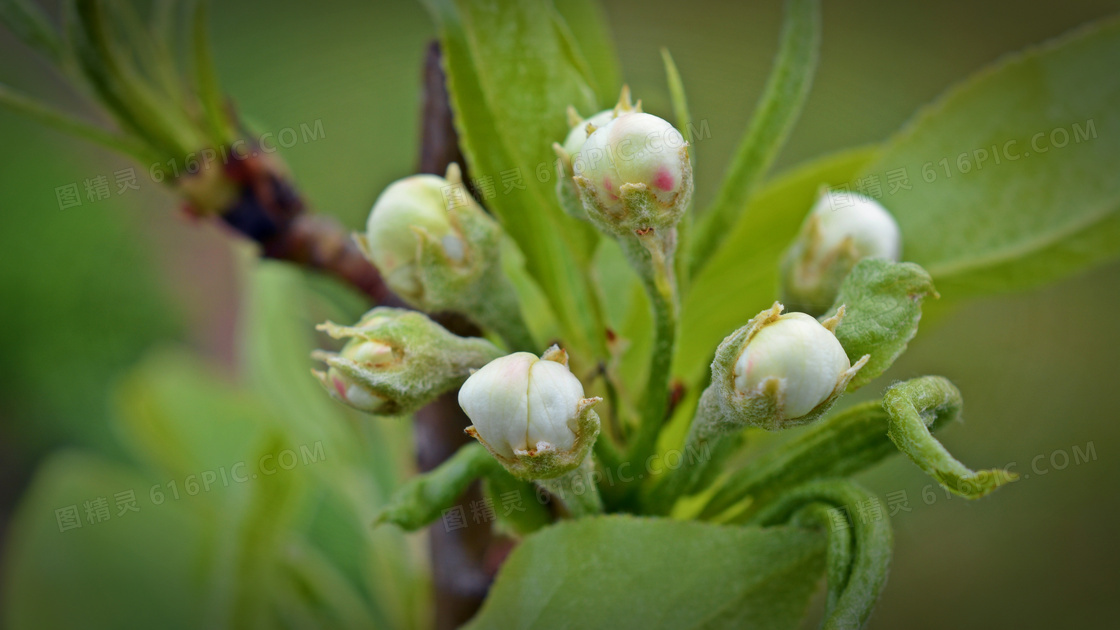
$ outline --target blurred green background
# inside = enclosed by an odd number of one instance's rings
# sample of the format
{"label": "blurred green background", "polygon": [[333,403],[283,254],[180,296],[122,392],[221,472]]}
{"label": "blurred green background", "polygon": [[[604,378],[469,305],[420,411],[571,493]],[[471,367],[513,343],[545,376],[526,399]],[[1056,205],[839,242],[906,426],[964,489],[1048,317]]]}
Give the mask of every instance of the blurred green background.
{"label": "blurred green background", "polygon": [[[971,302],[926,324],[888,379],[940,373],[955,381],[966,398],[966,421],[940,436],[962,462],[983,467],[1015,463],[1024,480],[976,503],[922,492],[931,481],[899,456],[863,477],[879,496],[905,490],[911,511],[895,514],[896,553],[890,582],[872,622],[872,628],[1114,627],[1120,548],[1113,533],[1120,514],[1120,322],[1120,266],[1114,264],[1046,289]],[[115,386],[152,349],[172,344],[199,356],[217,379],[231,379],[243,348],[236,338],[249,282],[238,246],[218,228],[184,219],[173,198],[141,174],[139,189],[60,211],[55,188],[114,173],[130,163],[0,111],[0,293],[3,303],[0,325],[0,531],[6,531],[16,502],[44,457],[60,448],[77,447],[128,460],[112,422]],[[321,123],[325,136],[281,151],[314,207],[357,228],[383,185],[413,170],[417,155],[419,87],[424,46],[435,34],[421,6],[407,2],[253,1],[215,4],[212,32],[221,79],[244,115],[263,131]],[[806,109],[778,169],[836,149],[883,140],[944,88],[1003,55],[1119,10],[1120,3],[1100,1],[895,3],[885,1],[827,2],[820,70]],[[654,114],[669,111],[658,47],[670,48],[685,80],[694,119],[707,121],[712,135],[697,144],[699,205],[710,199],[769,69],[781,18],[781,3],[630,1],[605,3],[626,79]],[[53,80],[43,63],[5,33],[0,35],[0,81],[83,109],[80,100]],[[1075,447],[1096,457],[1074,465]],[[1101,142],[1116,142],[1115,130],[1101,129]]]}

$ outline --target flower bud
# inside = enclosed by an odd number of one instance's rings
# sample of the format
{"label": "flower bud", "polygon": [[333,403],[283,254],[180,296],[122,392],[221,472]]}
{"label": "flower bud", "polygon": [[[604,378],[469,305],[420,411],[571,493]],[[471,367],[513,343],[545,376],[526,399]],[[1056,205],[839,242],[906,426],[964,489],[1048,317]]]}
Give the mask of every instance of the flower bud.
{"label": "flower bud", "polygon": [[409,310],[379,307],[367,312],[356,325],[348,327],[327,322],[316,327],[336,339],[348,339],[340,352],[315,351],[313,357],[327,364],[328,370],[312,372],[332,397],[358,410],[377,415],[401,415],[410,413],[442,393],[458,386],[468,377],[471,370],[480,367],[502,353],[498,348],[484,339],[457,337],[421,313]]}
{"label": "flower bud", "polygon": [[459,391],[459,404],[473,423],[466,432],[480,441],[513,475],[523,479],[546,479],[556,477],[577,468],[587,455],[599,432],[599,418],[591,408],[601,398],[585,398],[582,383],[569,371],[566,353],[554,345],[539,358],[530,353],[520,352],[495,359],[470,376]]}
{"label": "flower bud", "polygon": [[835,316],[822,323],[803,313],[780,314],[784,306],[777,303],[721,342],[712,366],[712,386],[704,393],[718,406],[720,421],[728,429],[749,425],[776,430],[811,422],[825,412],[843,392],[849,382],[870,357],[864,356],[852,366],[834,331],[844,315],[843,305]]}
{"label": "flower bud", "polygon": [[832,305],[841,283],[858,261],[864,258],[883,258],[897,263],[901,254],[901,235],[897,223],[887,210],[875,200],[858,194],[826,192],[816,202],[802,226],[798,238],[786,253],[783,264],[783,288],[786,299],[798,308],[814,314],[825,313]]}
{"label": "flower bud", "polygon": [[618,103],[614,108],[601,111],[586,119],[581,118],[573,107],[569,107],[568,112],[569,124],[571,128],[563,144],[554,143],[553,147],[558,157],[561,174],[557,181],[557,194],[563,209],[570,215],[586,221],[587,216],[580,199],[578,189],[573,180],[572,156],[578,154],[589,136],[597,129],[604,126],[622,113],[642,112],[640,100],[636,105],[631,104],[629,87],[624,85],[622,89]]}
{"label": "flower bud", "polygon": [[375,203],[368,218],[366,235],[357,238],[367,258],[378,268],[390,289],[411,305],[426,311],[454,310],[463,293],[470,293],[472,282],[496,265],[500,228],[478,205],[464,186],[458,166],[452,163],[448,169],[446,178],[430,175],[414,175],[397,181],[385,189]]}
{"label": "flower bud", "polygon": [[605,125],[594,130],[572,158],[573,179],[587,215],[601,230],[620,236],[657,230],[667,230],[675,227],[690,202],[693,188],[692,170],[688,153],[688,144],[680,133],[667,121],[646,113],[630,112],[620,114]]}

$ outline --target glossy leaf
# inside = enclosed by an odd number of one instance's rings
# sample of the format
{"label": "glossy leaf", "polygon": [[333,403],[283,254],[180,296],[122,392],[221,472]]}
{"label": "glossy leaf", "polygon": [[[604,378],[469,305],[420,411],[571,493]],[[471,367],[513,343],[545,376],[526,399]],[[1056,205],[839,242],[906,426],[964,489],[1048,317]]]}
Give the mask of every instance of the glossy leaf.
{"label": "glossy leaf", "polygon": [[926,267],[945,297],[951,297],[1033,286],[1064,277],[1120,255],[1120,144],[1107,135],[1120,126],[1120,72],[1120,19],[1113,19],[1074,32],[1057,40],[1003,60],[956,87],[924,111],[886,145],[876,161],[865,168],[863,175],[880,177],[885,192],[890,178],[906,174],[907,183],[881,200],[897,219],[904,237],[903,258]]}
{"label": "glossy leaf", "polygon": [[597,100],[580,66],[571,38],[565,38],[557,28],[552,3],[541,0],[466,2],[431,0],[427,3],[439,27],[445,68],[461,144],[472,178],[491,177],[496,193],[484,201],[525,255],[527,269],[547,296],[561,324],[567,344],[583,351],[602,349],[595,313],[599,310],[586,283],[585,271],[599,237],[589,225],[567,216],[560,207],[554,190],[557,176],[551,145],[567,135],[566,109],[570,104],[586,115],[597,111]]}
{"label": "glossy leaf", "polygon": [[793,528],[728,527],[696,522],[620,517],[599,517],[567,522],[544,530],[526,539],[506,561],[481,612],[468,628],[479,630],[489,628],[729,628],[776,629],[797,628],[823,568],[824,539],[819,533]]}

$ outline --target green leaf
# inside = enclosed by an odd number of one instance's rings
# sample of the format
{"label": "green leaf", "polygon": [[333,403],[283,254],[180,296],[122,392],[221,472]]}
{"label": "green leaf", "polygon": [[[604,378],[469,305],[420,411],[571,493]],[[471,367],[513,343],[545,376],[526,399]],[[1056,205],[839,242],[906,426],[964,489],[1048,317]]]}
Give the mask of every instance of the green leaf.
{"label": "green leaf", "polygon": [[842,630],[864,627],[886,582],[890,564],[893,538],[888,516],[873,494],[853,483],[839,480],[830,480],[804,485],[783,496],[773,507],[758,515],[756,522],[763,525],[777,525],[791,520],[797,525],[806,520],[828,528],[829,534],[828,567],[828,600],[822,625],[823,630]]}
{"label": "green leaf", "polygon": [[895,384],[885,392],[882,405],[890,416],[889,437],[903,453],[947,490],[965,498],[973,499],[981,497],[1019,478],[1016,474],[1003,469],[985,470],[974,472],[953,457],[930,433],[937,426],[960,417],[963,402],[959,390],[944,377],[927,376]]}
{"label": "green leaf", "polygon": [[786,14],[779,51],[769,78],[759,100],[747,131],[740,143],[713,205],[704,212],[697,230],[692,267],[693,275],[702,269],[735,222],[736,216],[746,208],[756,186],[764,176],[778,154],[798,117],[811,85],[816,68],[820,43],[821,20],[819,0],[789,0],[786,5]]}
{"label": "green leaf", "polygon": [[732,471],[725,482],[710,498],[700,513],[701,519],[718,519],[742,501],[750,500],[746,510],[733,514],[739,521],[752,514],[782,493],[807,482],[832,477],[846,477],[866,469],[898,451],[887,437],[889,416],[879,401],[871,401],[848,408],[806,429],[799,435],[752,460],[740,470]]}
{"label": "green leaf", "polygon": [[845,314],[835,334],[852,362],[867,354],[871,358],[849,383],[848,390],[853,391],[873,380],[887,370],[905,350],[909,342],[917,332],[922,300],[928,295],[938,296],[929,276],[920,266],[910,263],[894,263],[880,259],[866,259],[859,262],[842,283],[834,307],[827,316],[835,315],[839,306],[844,305]]}
{"label": "green leaf", "polygon": [[1120,19],[1109,19],[1002,61],[954,88],[922,112],[887,145],[878,159],[864,170],[864,175],[884,177],[884,189],[888,171],[905,170],[911,189],[901,189],[882,200],[900,223],[904,240],[903,257],[926,268],[944,295],[953,297],[1034,286],[1082,271],[1120,254],[1120,145],[1107,135],[1120,126],[1120,71]]}
{"label": "green leaf", "polygon": [[706,523],[610,516],[569,521],[546,529],[526,539],[506,561],[480,613],[468,627],[475,630],[490,628],[720,628],[785,629],[798,627],[823,566],[824,539],[817,533],[795,528],[726,527]]}
{"label": "green leaf", "polygon": [[164,350],[152,353],[121,382],[117,400],[116,428],[123,441],[139,461],[174,479],[182,480],[188,475],[230,466],[253,457],[262,444],[263,436],[269,421],[258,399],[231,386],[200,361],[182,352]]}
{"label": "green leaf", "polygon": [[741,522],[749,518],[777,496],[800,484],[825,478],[850,476],[869,468],[897,451],[901,451],[923,470],[952,492],[971,498],[977,498],[1015,479],[1015,475],[1004,470],[973,472],[955,459],[930,433],[960,418],[961,406],[960,392],[943,377],[928,376],[896,384],[887,390],[883,400],[861,403],[829,417],[751,461],[741,469],[730,473],[723,485],[713,493],[700,513],[700,518]]}
{"label": "green leaf", "polygon": [[[662,47],[661,52],[670,94],[676,128],[682,133],[690,133],[692,126],[692,119],[683,82],[678,69],[668,49]],[[686,210],[677,226],[678,242],[674,266],[680,297],[687,295],[691,273],[691,243],[694,227],[694,212]],[[693,169],[696,165],[696,151],[688,152]]]}
{"label": "green leaf", "polygon": [[[550,146],[567,135],[566,109],[570,104],[586,115],[597,110],[596,98],[572,53],[572,40],[566,40],[555,26],[553,5],[545,0],[522,0],[471,2],[431,0],[427,3],[439,27],[445,67],[461,145],[473,178],[492,177],[499,192],[485,202],[521,249],[529,271],[550,301],[565,334],[566,346],[602,356],[602,335],[596,322],[598,308],[586,283],[585,272],[599,237],[590,225],[565,215],[555,195],[556,159]],[[525,188],[504,191],[503,176]]]}
{"label": "green leaf", "polygon": [[795,236],[804,217],[815,200],[821,186],[847,181],[874,156],[874,148],[861,148],[827,156],[800,166],[774,179],[753,198],[745,212],[711,261],[693,281],[692,288],[684,303],[674,374],[693,382],[702,377],[720,340],[773,302],[778,293],[780,260],[782,253]]}
{"label": "green leaf", "polygon": [[553,8],[574,40],[589,72],[588,83],[593,87],[598,98],[598,105],[604,108],[614,103],[618,96],[618,91],[621,80],[618,59],[602,6],[595,0],[552,0]]}
{"label": "green leaf", "polygon": [[191,47],[193,55],[193,64],[195,87],[211,137],[213,144],[217,146],[224,146],[236,140],[236,133],[231,124],[227,112],[224,95],[219,85],[216,70],[214,66],[207,28],[208,4],[207,0],[196,0],[191,26]]}
{"label": "green leaf", "polygon": [[53,61],[60,62],[64,54],[65,46],[51,22],[37,5],[26,0],[0,0],[0,22],[18,38],[29,46]]}

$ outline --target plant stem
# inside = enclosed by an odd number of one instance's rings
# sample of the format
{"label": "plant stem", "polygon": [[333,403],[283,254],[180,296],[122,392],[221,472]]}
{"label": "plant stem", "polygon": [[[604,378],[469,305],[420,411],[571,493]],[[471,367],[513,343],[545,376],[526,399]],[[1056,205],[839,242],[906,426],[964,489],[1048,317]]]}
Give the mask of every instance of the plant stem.
{"label": "plant stem", "polygon": [[516,291],[506,278],[497,271],[487,285],[494,288],[486,295],[474,296],[476,299],[467,315],[475,320],[477,324],[501,337],[510,352],[524,351],[536,353],[540,351],[523,317]]}
{"label": "plant stem", "polygon": [[702,394],[685,443],[685,453],[699,454],[699,458],[691,456],[687,464],[669,472],[669,476],[659,485],[653,486],[642,502],[644,510],[653,514],[668,514],[676,500],[697,488],[705,475],[721,462],[740,445],[741,441],[721,430],[719,406],[715,399],[716,392],[710,385]]}
{"label": "plant stem", "polygon": [[650,300],[654,321],[654,337],[640,423],[628,452],[631,461],[644,461],[654,451],[658,434],[667,414],[669,398],[669,381],[677,333],[679,304],[673,265],[676,236],[675,228],[665,232],[651,231],[643,235],[621,238],[620,243],[624,252],[641,279]]}
{"label": "plant stem", "polygon": [[589,456],[584,459],[580,466],[556,478],[539,480],[535,482],[563,501],[571,517],[576,518],[603,513],[603,503],[597,486],[594,480],[594,458]]}

